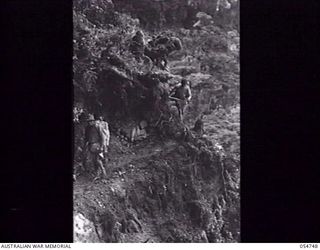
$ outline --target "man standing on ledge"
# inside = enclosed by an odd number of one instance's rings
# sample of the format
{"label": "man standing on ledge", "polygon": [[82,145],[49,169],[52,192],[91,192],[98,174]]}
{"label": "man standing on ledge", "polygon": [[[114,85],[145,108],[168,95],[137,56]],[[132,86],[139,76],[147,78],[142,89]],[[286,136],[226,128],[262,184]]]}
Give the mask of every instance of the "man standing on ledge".
{"label": "man standing on ledge", "polygon": [[179,117],[181,121],[183,120],[184,112],[187,105],[190,101],[192,97],[191,92],[190,86],[189,82],[185,79],[182,79],[181,84],[180,86],[174,88],[171,92],[171,99],[175,100],[175,103],[178,110]]}
{"label": "man standing on ledge", "polygon": [[103,118],[96,115],[89,115],[87,120],[88,124],[85,131],[85,136],[86,160],[86,167],[92,169],[92,167],[97,170],[97,174],[94,181],[100,178],[101,173],[105,177],[107,176],[104,164],[106,161],[106,154],[108,150],[109,142],[110,138],[110,134],[107,122],[103,121]]}

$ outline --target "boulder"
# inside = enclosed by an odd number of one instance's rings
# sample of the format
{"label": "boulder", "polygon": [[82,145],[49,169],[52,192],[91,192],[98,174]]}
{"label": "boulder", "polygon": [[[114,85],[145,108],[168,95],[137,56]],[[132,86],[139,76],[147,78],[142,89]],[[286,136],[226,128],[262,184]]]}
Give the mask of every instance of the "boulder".
{"label": "boulder", "polygon": [[177,75],[186,76],[191,74],[194,73],[198,72],[200,70],[197,67],[193,66],[176,66],[178,67],[174,67],[170,69],[171,73]]}
{"label": "boulder", "polygon": [[208,82],[212,77],[213,76],[209,74],[197,73],[193,73],[185,77],[187,80],[191,82],[191,84],[192,88],[193,88],[201,84],[201,83]]}
{"label": "boulder", "polygon": [[77,243],[99,243],[100,241],[95,229],[94,223],[86,218],[85,217],[85,216],[80,213],[76,213],[74,216],[74,242]]}
{"label": "boulder", "polygon": [[198,12],[196,15],[196,16],[198,19],[198,21],[192,26],[195,27],[201,27],[212,24],[213,23],[212,16],[207,14],[208,13],[202,12]]}

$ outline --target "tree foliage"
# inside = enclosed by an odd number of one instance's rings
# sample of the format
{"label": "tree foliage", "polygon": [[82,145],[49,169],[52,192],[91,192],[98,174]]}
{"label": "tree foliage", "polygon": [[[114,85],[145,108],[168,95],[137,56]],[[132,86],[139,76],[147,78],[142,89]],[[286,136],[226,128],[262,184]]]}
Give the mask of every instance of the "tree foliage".
{"label": "tree foliage", "polygon": [[141,20],[141,24],[148,29],[161,29],[163,25],[170,26],[183,26],[187,28],[191,27],[197,20],[196,15],[197,12],[205,12],[213,16],[215,22],[223,27],[227,27],[230,29],[238,28],[239,22],[239,0],[141,0],[137,1],[125,0],[114,0],[115,8],[120,10],[125,10]]}

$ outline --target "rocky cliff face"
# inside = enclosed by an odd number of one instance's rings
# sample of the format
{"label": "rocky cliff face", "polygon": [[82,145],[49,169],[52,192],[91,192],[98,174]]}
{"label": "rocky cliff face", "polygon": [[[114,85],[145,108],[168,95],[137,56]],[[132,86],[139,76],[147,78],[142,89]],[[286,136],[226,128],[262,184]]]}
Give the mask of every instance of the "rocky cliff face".
{"label": "rocky cliff face", "polygon": [[[196,13],[210,1],[154,1],[143,1],[77,0],[74,4],[74,100],[75,146],[74,169],[76,178],[74,188],[75,242],[239,242],[239,208],[240,204],[239,191],[240,176],[239,171],[239,36],[237,31],[210,23],[199,28],[192,28],[188,25],[182,25],[189,14],[196,20]],[[102,112],[107,119],[111,130],[111,139],[107,165],[108,179],[92,182],[93,169],[85,169],[82,163],[83,155],[83,135],[84,125],[78,120],[80,113],[91,113],[97,111]],[[154,31],[159,28],[179,38],[183,44],[182,50],[169,57],[169,73],[156,68],[151,72],[147,62],[137,62],[128,49],[128,43],[135,30],[142,28],[147,38],[158,33]],[[170,90],[183,76],[191,81],[193,96],[183,123],[177,118],[177,109],[164,101],[160,111],[152,105],[155,78],[159,79],[164,89]],[[148,123],[148,137],[135,143],[128,142],[128,133],[122,132],[131,129],[143,119]],[[145,13],[151,14],[161,8],[161,15],[168,15],[158,28],[156,23],[150,24],[145,20],[157,20],[156,18],[148,19]],[[203,121],[205,130],[203,135],[191,130],[200,114],[204,114]],[[182,13],[173,15],[177,11]]]}

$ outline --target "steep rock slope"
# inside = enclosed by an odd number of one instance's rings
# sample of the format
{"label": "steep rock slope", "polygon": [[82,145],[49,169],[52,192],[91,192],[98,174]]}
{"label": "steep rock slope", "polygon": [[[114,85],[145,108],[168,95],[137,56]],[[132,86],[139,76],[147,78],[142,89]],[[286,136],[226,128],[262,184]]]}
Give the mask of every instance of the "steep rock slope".
{"label": "steep rock slope", "polygon": [[[196,30],[175,27],[167,30],[183,41],[184,49],[169,58],[169,73],[157,69],[151,74],[149,65],[137,62],[127,49],[129,38],[137,28],[141,28],[139,20],[116,11],[116,4],[105,0],[75,1],[74,14],[75,31],[74,36],[74,73],[75,107],[74,111],[75,133],[75,151],[74,164],[76,179],[74,186],[75,241],[82,242],[230,242],[239,241],[239,102],[238,33],[228,31],[212,25]],[[91,113],[98,110],[107,117],[111,130],[111,140],[107,168],[109,178],[93,182],[92,178],[93,170],[82,167],[83,151],[83,133],[84,125],[77,119],[80,113]],[[168,90],[183,77],[192,81],[193,97],[183,124],[178,120],[175,108],[164,103],[160,114],[149,105],[152,100],[153,79],[157,77]],[[122,132],[141,119],[147,120],[150,126],[148,139],[133,144],[128,142]],[[202,136],[190,130],[200,113],[204,113],[205,134]],[[145,34],[150,37],[155,33],[145,30]]]}

